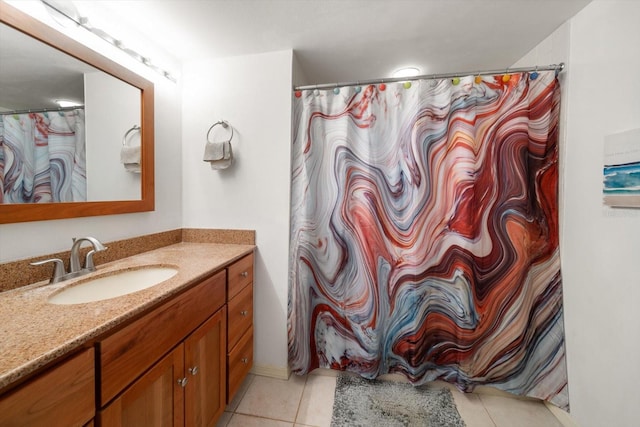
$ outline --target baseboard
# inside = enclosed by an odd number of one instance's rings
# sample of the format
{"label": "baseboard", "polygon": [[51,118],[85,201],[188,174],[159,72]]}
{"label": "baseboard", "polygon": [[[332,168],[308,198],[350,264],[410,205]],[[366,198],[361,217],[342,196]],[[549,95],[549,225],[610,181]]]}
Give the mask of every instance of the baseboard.
{"label": "baseboard", "polygon": [[289,367],[274,366],[266,365],[254,365],[251,371],[252,374],[285,380],[289,378],[291,372]]}
{"label": "baseboard", "polygon": [[550,411],[556,418],[564,427],[578,427],[577,422],[571,417],[569,413],[548,402],[544,402],[547,407]]}
{"label": "baseboard", "polygon": [[513,399],[519,400],[530,401],[541,401],[538,399],[526,396],[519,395],[511,393],[489,386],[477,385],[479,386],[474,387],[473,392],[475,394],[491,395],[496,396]]}

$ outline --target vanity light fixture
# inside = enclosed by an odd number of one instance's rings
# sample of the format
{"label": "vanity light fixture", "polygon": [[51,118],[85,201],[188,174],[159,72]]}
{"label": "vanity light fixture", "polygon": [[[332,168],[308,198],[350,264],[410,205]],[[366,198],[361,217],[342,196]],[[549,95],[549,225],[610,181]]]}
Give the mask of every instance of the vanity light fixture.
{"label": "vanity light fixture", "polygon": [[63,17],[82,27],[112,45],[124,52],[139,62],[152,69],[156,72],[175,83],[177,82],[176,78],[171,75],[171,73],[153,64],[149,58],[129,48],[120,40],[101,29],[92,26],[89,22],[89,18],[80,16],[77,10],[71,1],[65,0],[41,0],[46,7],[49,14],[53,17],[56,22],[61,23],[59,18]]}

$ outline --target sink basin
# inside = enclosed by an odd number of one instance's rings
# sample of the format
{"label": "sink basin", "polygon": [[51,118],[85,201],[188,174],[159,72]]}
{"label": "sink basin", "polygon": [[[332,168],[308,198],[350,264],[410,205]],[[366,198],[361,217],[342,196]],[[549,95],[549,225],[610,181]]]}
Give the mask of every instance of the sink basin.
{"label": "sink basin", "polygon": [[49,297],[48,302],[54,304],[64,305],[75,304],[99,301],[125,295],[151,287],[167,280],[177,274],[178,268],[163,266],[148,266],[134,269],[122,270],[92,278],[65,289],[64,290]]}

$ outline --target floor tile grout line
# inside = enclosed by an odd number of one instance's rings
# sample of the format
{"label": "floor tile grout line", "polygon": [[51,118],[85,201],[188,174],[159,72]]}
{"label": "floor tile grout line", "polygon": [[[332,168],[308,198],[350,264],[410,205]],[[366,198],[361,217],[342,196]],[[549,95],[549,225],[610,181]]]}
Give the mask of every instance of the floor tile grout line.
{"label": "floor tile grout line", "polygon": [[[294,421],[293,424],[296,424],[297,422],[301,404],[307,384],[309,375],[307,374],[305,375],[304,376],[304,384],[301,395],[300,396],[296,410],[296,413],[294,417]],[[290,375],[294,375],[296,374],[292,374]]]}
{"label": "floor tile grout line", "polygon": [[275,421],[280,423],[295,424],[297,423],[295,422],[289,421],[276,418],[272,418],[267,416],[251,414],[238,413],[234,413],[234,415],[239,415],[244,417],[253,418],[257,418],[265,420]]}
{"label": "floor tile grout line", "polygon": [[[218,424],[220,421],[220,419],[219,418],[216,424],[216,427],[227,427],[230,422],[232,417],[233,417],[234,413],[232,412],[230,412],[231,416],[229,418],[223,426],[218,426]],[[223,414],[224,416],[224,411]]]}
{"label": "floor tile grout line", "polygon": [[481,393],[478,393],[478,399],[481,403],[483,408],[489,417],[494,426],[494,427],[498,427],[497,423],[492,416],[490,411],[489,410],[485,405],[485,403],[481,397]]}
{"label": "floor tile grout line", "polygon": [[[251,386],[251,385],[255,379],[255,377],[251,377],[251,379],[249,383],[246,387],[242,387],[242,391],[241,395],[239,399],[238,405],[236,406],[236,410],[237,408],[244,398],[246,394]],[[248,378],[245,378],[245,380],[246,382]]]}
{"label": "floor tile grout line", "polygon": [[[251,385],[255,379],[255,374],[250,374],[248,375],[252,375],[251,382],[245,387],[241,386],[240,391],[244,389],[235,408],[235,409],[228,411],[226,411],[226,407],[224,412],[227,412],[233,414],[231,415],[238,413],[242,415],[246,415],[241,413],[237,412],[238,408],[239,408]],[[248,377],[244,379],[246,381]]]}

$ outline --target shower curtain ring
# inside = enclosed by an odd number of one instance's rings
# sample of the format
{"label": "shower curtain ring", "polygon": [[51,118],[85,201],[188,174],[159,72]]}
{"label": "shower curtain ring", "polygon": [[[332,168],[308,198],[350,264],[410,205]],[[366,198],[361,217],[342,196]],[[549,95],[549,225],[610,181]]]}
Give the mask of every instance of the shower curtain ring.
{"label": "shower curtain ring", "polygon": [[529,76],[531,80],[536,80],[539,75],[538,70],[538,66],[536,66],[534,72],[529,75],[531,76]]}

